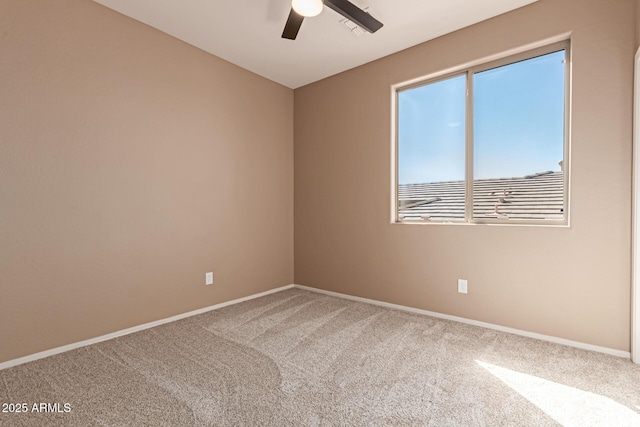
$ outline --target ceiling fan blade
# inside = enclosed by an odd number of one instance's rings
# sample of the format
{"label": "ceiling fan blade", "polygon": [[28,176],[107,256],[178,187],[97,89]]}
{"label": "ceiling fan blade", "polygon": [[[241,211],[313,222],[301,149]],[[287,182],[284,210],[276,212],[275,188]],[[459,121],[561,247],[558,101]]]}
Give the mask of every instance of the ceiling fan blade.
{"label": "ceiling fan blade", "polygon": [[304,17],[295,12],[292,7],[289,15],[282,34],[282,38],[290,39],[291,40],[295,40],[296,38],[302,23],[304,19]]}
{"label": "ceiling fan blade", "polygon": [[356,6],[347,0],[324,0],[325,5],[357,24],[357,25],[371,33],[375,32],[381,28],[383,24],[372,16]]}

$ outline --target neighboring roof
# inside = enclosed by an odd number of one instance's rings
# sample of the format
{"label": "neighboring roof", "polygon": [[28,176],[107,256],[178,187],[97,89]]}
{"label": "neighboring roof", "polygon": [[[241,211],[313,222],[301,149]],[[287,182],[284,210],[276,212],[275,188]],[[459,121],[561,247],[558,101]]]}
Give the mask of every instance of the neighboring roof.
{"label": "neighboring roof", "polygon": [[[474,181],[474,218],[533,219],[545,219],[562,220],[564,216],[564,180],[563,173],[550,171],[517,178],[483,179]],[[444,182],[400,185],[398,191],[400,218],[409,219],[444,220],[464,220],[465,190],[464,180]]]}

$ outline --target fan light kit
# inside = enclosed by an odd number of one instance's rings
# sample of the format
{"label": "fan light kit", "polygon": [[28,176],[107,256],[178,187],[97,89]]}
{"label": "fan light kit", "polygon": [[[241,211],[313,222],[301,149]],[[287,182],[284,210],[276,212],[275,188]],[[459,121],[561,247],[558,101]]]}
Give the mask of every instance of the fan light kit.
{"label": "fan light kit", "polygon": [[292,0],[292,9],[300,15],[304,17],[312,17],[316,16],[322,12],[324,6],[322,0]]}
{"label": "fan light kit", "polygon": [[292,0],[292,7],[282,34],[282,38],[295,40],[305,17],[312,17],[321,13],[324,5],[338,13],[362,29],[370,33],[374,33],[384,25],[368,13],[346,0]]}

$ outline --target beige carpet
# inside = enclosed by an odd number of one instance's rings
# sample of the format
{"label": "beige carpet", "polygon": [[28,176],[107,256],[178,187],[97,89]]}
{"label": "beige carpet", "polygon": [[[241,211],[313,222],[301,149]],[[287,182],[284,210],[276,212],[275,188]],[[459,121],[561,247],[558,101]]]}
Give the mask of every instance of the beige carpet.
{"label": "beige carpet", "polygon": [[[1,426],[162,426],[379,426],[383,425],[414,426],[640,426],[640,367],[627,360],[484,329],[364,304],[296,289],[289,290],[20,366],[0,371],[0,404],[27,403],[28,413],[0,413]],[[50,403],[43,408],[67,412],[33,412],[33,404]]]}

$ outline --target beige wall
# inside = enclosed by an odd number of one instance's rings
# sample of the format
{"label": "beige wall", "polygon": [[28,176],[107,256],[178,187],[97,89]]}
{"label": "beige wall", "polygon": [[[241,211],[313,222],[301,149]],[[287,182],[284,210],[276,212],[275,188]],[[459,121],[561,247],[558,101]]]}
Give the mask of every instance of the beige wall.
{"label": "beige wall", "polygon": [[[0,362],[288,284],[293,281],[293,91],[257,76],[88,0],[0,0]],[[216,285],[204,287],[204,273],[214,270]]]}
{"label": "beige wall", "polygon": [[[288,284],[293,281],[293,127],[295,117],[295,281],[301,284],[407,305],[623,350],[629,350],[629,310],[632,70],[636,33],[637,0],[542,0],[538,3],[295,91],[295,116],[293,92],[87,0],[0,0],[0,344],[0,362]],[[463,226],[402,226],[389,224],[390,85],[572,30],[574,69],[571,228]],[[467,277],[471,292],[465,296],[456,293],[455,280]],[[216,286],[204,287],[204,272],[215,271]]]}
{"label": "beige wall", "polygon": [[[635,37],[635,0],[542,0],[529,6],[316,83],[295,90],[295,283],[454,315],[621,350],[630,350],[630,261],[632,78]],[[571,228],[428,225],[390,225],[390,85],[570,31],[573,39],[573,102],[571,198]],[[469,279],[469,295],[456,293],[456,278]]]}

